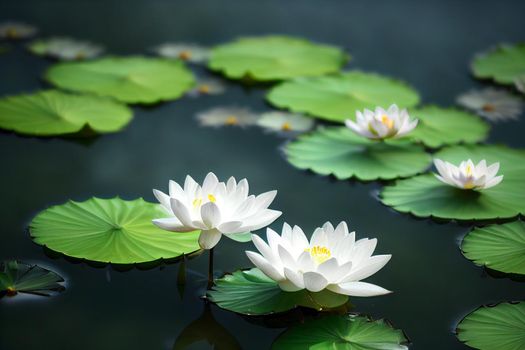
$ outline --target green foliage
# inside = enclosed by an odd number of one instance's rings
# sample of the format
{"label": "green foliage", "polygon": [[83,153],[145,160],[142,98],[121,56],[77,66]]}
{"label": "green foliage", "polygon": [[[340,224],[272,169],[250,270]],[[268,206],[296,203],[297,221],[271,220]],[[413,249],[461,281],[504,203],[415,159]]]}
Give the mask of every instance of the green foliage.
{"label": "green foliage", "polygon": [[24,293],[45,296],[49,296],[54,293],[63,291],[66,288],[60,283],[64,282],[63,278],[56,273],[36,265],[31,265],[15,261],[5,261],[0,264],[0,296],[4,295],[13,296],[19,293]]}
{"label": "green foliage", "polygon": [[335,47],[325,45],[315,44],[307,40],[283,36],[265,36],[261,37],[251,37],[241,38],[233,42],[218,46],[213,48],[209,62],[209,69],[223,72],[228,77],[234,79],[246,78],[261,81],[279,80],[302,76],[316,76],[338,71],[348,58],[343,51]]}
{"label": "green foliage", "polygon": [[144,263],[176,258],[184,254],[188,254],[199,250],[198,240],[199,232],[178,233],[161,230],[151,223],[152,219],[166,216],[159,205],[146,202],[142,199],[127,201],[119,198],[107,199],[92,198],[84,202],[78,202],[70,201],[62,205],[54,206],[39,213],[30,224],[30,233],[35,242],[70,257],[103,263],[124,264]]}
{"label": "green foliage", "polygon": [[525,44],[521,43],[522,44],[508,45],[501,45],[485,54],[479,55],[473,60],[472,65],[473,74],[478,78],[490,78],[501,84],[512,85],[516,79],[525,75]]}

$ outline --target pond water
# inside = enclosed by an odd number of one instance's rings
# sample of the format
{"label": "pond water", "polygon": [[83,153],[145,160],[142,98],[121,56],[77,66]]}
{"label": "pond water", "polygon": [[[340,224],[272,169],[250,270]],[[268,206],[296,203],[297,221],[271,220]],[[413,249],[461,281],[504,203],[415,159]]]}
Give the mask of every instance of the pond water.
{"label": "pond water", "polygon": [[[359,237],[378,237],[378,253],[393,253],[392,262],[368,280],[394,291],[390,296],[352,299],[355,311],[390,320],[398,328],[404,330],[412,341],[411,349],[466,349],[452,333],[458,320],[481,304],[523,299],[525,284],[505,278],[494,278],[462,256],[457,245],[470,226],[421,220],[394,212],[374,199],[380,184],[339,181],[295,169],[285,161],[279,151],[282,139],[256,129],[212,129],[199,127],[193,116],[201,110],[220,105],[247,106],[260,111],[271,109],[264,103],[264,88],[246,88],[231,82],[225,95],[180,100],[151,107],[134,107],[135,119],[123,132],[86,141],[59,138],[41,139],[0,133],[2,168],[0,172],[1,218],[0,260],[15,258],[51,267],[67,278],[67,292],[51,299],[21,298],[0,301],[0,350],[53,349],[168,349],[190,340],[191,333],[224,326],[243,349],[267,349],[284,328],[271,328],[213,306],[206,319],[187,332],[182,331],[205,311],[201,297],[205,292],[206,255],[188,262],[188,282],[182,298],[177,287],[177,264],[146,271],[134,270],[122,272],[49,257],[29,237],[26,226],[38,210],[73,199],[82,201],[92,196],[134,198],[142,196],[153,202],[152,188],[167,189],[168,178],[182,182],[187,172],[199,180],[212,170],[222,179],[231,175],[248,178],[254,194],[277,188],[279,193],[273,207],[286,213],[270,226],[278,230],[284,221],[301,226],[308,232],[328,220],[335,222],[346,220]],[[65,34],[102,43],[115,54],[145,53],[148,48],[165,41],[192,41],[210,45],[223,42],[239,35],[277,33],[290,34],[344,47],[354,56],[350,66],[405,79],[419,90],[425,103],[452,105],[457,94],[483,84],[472,80],[467,68],[473,54],[497,43],[523,40],[524,1],[431,1],[361,2],[333,1],[216,1],[212,0],[174,1],[31,1],[0,3],[0,19],[21,19],[40,27],[43,35]],[[29,92],[46,86],[39,77],[50,62],[31,56],[18,44],[10,53],[0,56],[0,95]],[[248,246],[225,239],[216,249],[216,274],[251,266],[243,252]],[[489,141],[524,148],[523,120],[494,125]],[[211,349],[203,340],[188,349]],[[234,348],[230,339],[221,349]]]}

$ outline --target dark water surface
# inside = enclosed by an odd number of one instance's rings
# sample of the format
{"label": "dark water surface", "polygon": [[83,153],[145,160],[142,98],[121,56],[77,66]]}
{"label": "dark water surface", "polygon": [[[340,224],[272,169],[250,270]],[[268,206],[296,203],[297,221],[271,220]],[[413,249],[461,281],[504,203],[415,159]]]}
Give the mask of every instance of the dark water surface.
{"label": "dark water surface", "polygon": [[[380,184],[339,181],[294,169],[283,159],[278,149],[283,140],[256,129],[200,129],[193,117],[196,112],[213,106],[235,104],[265,111],[264,89],[245,89],[232,83],[225,95],[175,101],[152,108],[134,108],[136,119],[121,133],[97,138],[88,144],[60,138],[44,139],[21,137],[7,133],[0,133],[1,168],[0,173],[1,204],[0,260],[12,258],[41,263],[62,273],[68,279],[67,292],[50,299],[18,298],[0,301],[0,350],[43,349],[171,349],[180,335],[188,341],[182,330],[203,313],[204,305],[200,299],[205,287],[206,255],[189,262],[190,280],[183,299],[178,295],[176,281],[178,264],[146,271],[119,272],[109,268],[98,269],[48,257],[29,237],[25,227],[39,210],[71,199],[84,200],[91,196],[135,198],[141,196],[153,201],[152,188],[167,189],[168,179],[182,181],[188,172],[200,181],[210,169],[223,178],[228,176],[247,177],[254,193],[278,188],[279,194],[273,206],[286,214],[271,226],[278,229],[284,221],[302,226],[307,232],[326,221],[347,220],[360,237],[378,237],[378,253],[393,253],[392,262],[369,280],[394,291],[394,295],[352,299],[356,311],[391,320],[395,326],[405,331],[412,340],[412,349],[466,349],[452,333],[458,319],[481,304],[523,299],[525,284],[505,278],[493,278],[461,256],[457,243],[470,227],[415,219],[389,210],[373,198]],[[473,53],[502,41],[514,42],[524,39],[523,16],[525,9],[524,1],[316,1],[203,1],[5,1],[0,1],[0,19],[23,19],[40,27],[43,35],[68,35],[100,42],[115,54],[143,53],[148,48],[164,41],[193,41],[213,45],[240,35],[275,33],[291,34],[346,47],[354,58],[349,65],[405,79],[419,90],[425,103],[452,105],[457,94],[481,84],[471,78],[466,67]],[[39,78],[49,62],[27,54],[20,45],[0,57],[0,95],[30,92],[45,86]],[[218,322],[233,335],[243,349],[267,349],[283,328],[267,328],[212,306],[211,311]],[[226,240],[216,250],[217,273],[251,266],[242,251],[250,246]],[[524,148],[523,121],[494,125],[489,141]],[[191,329],[203,330],[220,327],[208,318]],[[208,349],[204,342],[196,343],[191,349]]]}

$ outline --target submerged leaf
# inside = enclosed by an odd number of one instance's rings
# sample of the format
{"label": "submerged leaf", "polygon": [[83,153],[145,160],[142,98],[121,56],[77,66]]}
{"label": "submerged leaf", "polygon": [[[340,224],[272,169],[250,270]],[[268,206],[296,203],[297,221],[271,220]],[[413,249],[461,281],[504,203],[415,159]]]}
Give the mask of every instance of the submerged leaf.
{"label": "submerged leaf", "polygon": [[15,261],[5,261],[0,264],[0,295],[5,294],[9,296],[13,296],[19,293],[35,294],[36,295],[49,296],[54,293],[63,291],[66,288],[60,283],[64,282],[63,278],[54,272],[36,265],[31,265]]}
{"label": "submerged leaf", "polygon": [[161,230],[152,224],[152,220],[161,216],[163,212],[159,205],[146,202],[142,199],[127,201],[119,198],[107,199],[92,198],[84,202],[78,202],[70,201],[65,204],[52,207],[41,212],[33,220],[30,225],[30,232],[34,241],[54,251],[59,252],[67,256],[96,262],[118,264],[130,264],[152,262],[175,258],[199,250],[198,240],[199,232],[174,233]]}

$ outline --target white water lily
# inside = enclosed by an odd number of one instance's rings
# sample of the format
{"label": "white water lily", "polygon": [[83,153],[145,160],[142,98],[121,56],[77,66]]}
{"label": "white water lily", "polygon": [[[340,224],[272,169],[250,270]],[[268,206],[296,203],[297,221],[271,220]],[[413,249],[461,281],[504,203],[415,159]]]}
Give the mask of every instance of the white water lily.
{"label": "white water lily", "polygon": [[186,61],[194,63],[201,63],[207,61],[209,56],[209,49],[205,47],[198,44],[188,43],[165,43],[155,48],[154,51],[159,55],[163,57],[170,58],[177,58]]}
{"label": "white water lily", "polygon": [[374,274],[387,264],[392,255],[372,255],[377,243],[377,239],[362,239],[355,242],[355,232],[349,233],[346,223],[342,222],[335,228],[328,222],[321,228],[316,228],[309,242],[300,226],[291,227],[285,223],[281,235],[268,228],[267,233],[268,244],[258,236],[252,234],[252,241],[261,254],[249,251],[245,252],[249,259],[266,275],[277,282],[282,290],[291,292],[306,289],[312,292],[319,292],[326,289],[336,293],[354,296],[375,296],[390,293],[390,291],[373,284],[359,281]]}
{"label": "white water lily", "polygon": [[486,88],[481,90],[473,90],[462,94],[458,96],[457,101],[458,104],[474,112],[489,121],[494,122],[510,120],[517,120],[523,112],[524,104],[521,98],[503,89]]}
{"label": "white water lily", "polygon": [[299,114],[288,113],[284,112],[266,112],[268,113],[263,113],[257,122],[257,125],[267,130],[275,132],[284,133],[300,133],[305,132],[311,129],[314,125],[314,120]]}
{"label": "white water lily", "polygon": [[205,79],[197,79],[196,87],[188,92],[187,95],[191,97],[197,97],[203,95],[219,95],[224,93],[226,89],[226,85],[220,80],[212,78]]}
{"label": "white water lily", "polygon": [[196,117],[201,126],[215,127],[230,126],[234,126],[245,127],[255,125],[260,116],[249,109],[238,107],[217,107],[198,113]]}
{"label": "white water lily", "polygon": [[500,164],[497,162],[487,166],[486,160],[481,160],[476,166],[471,159],[463,161],[457,166],[451,163],[438,159],[434,159],[434,164],[439,174],[435,174],[436,178],[449,185],[462,189],[470,190],[487,189],[496,186],[503,180],[503,175],[496,176],[499,170]]}
{"label": "white water lily", "polygon": [[208,173],[201,187],[189,174],[186,178],[183,189],[177,182],[169,181],[169,195],[157,190],[153,190],[155,196],[166,211],[172,217],[155,219],[153,223],[163,229],[176,232],[186,232],[200,229],[199,245],[204,249],[211,249],[218,243],[222,235],[232,235],[248,232],[262,228],[270,224],[283,213],[268,208],[276,196],[277,190],[266,192],[257,196],[249,195],[249,186],[246,178],[237,183],[234,177],[230,177],[227,183],[219,182],[214,173]]}
{"label": "white water lily", "polygon": [[23,23],[17,22],[11,21],[13,22],[5,22],[0,24],[0,38],[13,39],[20,39],[27,38],[33,36],[37,32],[36,28],[30,25]]}
{"label": "white water lily", "polygon": [[406,109],[399,110],[398,106],[394,104],[385,111],[382,107],[377,107],[374,112],[365,108],[364,112],[356,111],[356,122],[350,120],[346,120],[345,125],[357,134],[372,139],[381,140],[391,138],[398,138],[407,134],[413,130],[418,125],[418,119],[411,120],[409,115]]}
{"label": "white water lily", "polygon": [[30,45],[30,50],[37,54],[45,55],[59,59],[68,61],[73,60],[80,60],[92,58],[100,55],[104,51],[103,47],[86,41],[83,41],[65,37],[56,37],[45,40],[37,41],[31,44]]}

